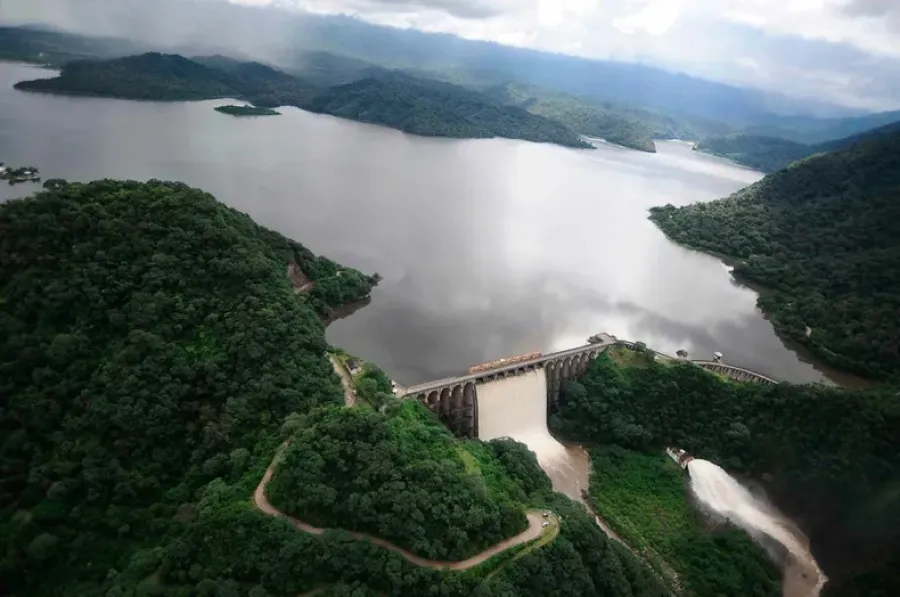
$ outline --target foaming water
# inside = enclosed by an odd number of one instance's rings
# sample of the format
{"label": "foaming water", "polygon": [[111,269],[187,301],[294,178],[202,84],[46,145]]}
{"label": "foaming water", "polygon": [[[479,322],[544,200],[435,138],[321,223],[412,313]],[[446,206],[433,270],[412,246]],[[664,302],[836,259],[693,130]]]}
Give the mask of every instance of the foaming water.
{"label": "foaming water", "polygon": [[747,489],[720,467],[706,460],[694,459],[688,465],[692,490],[703,505],[741,527],[758,540],[767,537],[781,544],[788,553],[784,574],[783,597],[816,597],[827,579],[810,552],[806,538],[792,523],[768,505],[757,498]]}
{"label": "foaming water", "polygon": [[525,444],[535,453],[542,468],[551,480],[554,489],[576,500],[581,500],[581,490],[587,489],[590,471],[590,462],[586,451],[579,446],[566,446],[555,439],[549,432],[547,426],[547,388],[545,371],[540,369],[525,374],[483,384],[478,386],[478,420],[479,438],[485,441],[501,437],[510,437]]}

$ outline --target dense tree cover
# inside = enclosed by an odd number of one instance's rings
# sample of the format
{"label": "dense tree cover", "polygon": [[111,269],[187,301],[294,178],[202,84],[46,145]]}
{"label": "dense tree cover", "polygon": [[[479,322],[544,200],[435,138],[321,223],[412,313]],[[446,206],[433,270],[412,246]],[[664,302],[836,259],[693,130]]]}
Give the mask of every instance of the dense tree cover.
{"label": "dense tree cover", "polygon": [[24,90],[79,95],[115,97],[131,99],[176,101],[210,99],[229,97],[243,98],[259,106],[299,105],[311,97],[315,91],[309,83],[260,63],[209,59],[210,66],[173,54],[146,53],[140,55],[104,60],[81,60],[65,63],[58,77],[19,82],[14,87]]}
{"label": "dense tree cover", "polygon": [[[370,291],[372,280],[356,272],[335,276],[336,265],[219,203],[210,195],[177,183],[100,181],[81,185],[52,180],[44,193],[0,205],[0,529],[4,591],[22,595],[54,594],[77,586],[98,587],[141,546],[151,546],[181,520],[193,518],[195,490],[213,478],[238,476],[248,467],[255,446],[263,445],[288,413],[342,402],[341,388],[326,357],[322,316],[349,292],[355,299]],[[295,295],[285,273],[289,259],[298,262],[311,279],[347,283],[347,290],[314,296]]]}
{"label": "dense tree cover", "polygon": [[16,89],[32,91],[149,100],[195,100],[228,97],[238,94],[228,83],[222,72],[204,66],[178,55],[151,53],[138,55],[104,60],[79,60],[65,63],[58,77],[24,81],[15,84]]}
{"label": "dense tree cover", "polygon": [[[882,565],[888,570],[900,552],[900,502],[895,487],[900,474],[900,394],[894,389],[852,391],[822,386],[744,384],[725,381],[689,363],[664,365],[648,361],[643,367],[620,367],[605,355],[593,362],[586,376],[564,388],[562,407],[552,418],[553,430],[567,440],[619,445],[639,451],[674,446],[717,463],[736,474],[761,479],[778,506],[800,523],[811,537],[814,552],[831,579]],[[880,576],[878,582],[887,583],[900,581],[896,576]]]}
{"label": "dense tree cover", "polygon": [[380,124],[418,135],[466,138],[484,138],[501,137],[539,142],[547,142],[574,147],[590,147],[575,133],[562,124],[528,112],[520,107],[504,105],[484,95],[451,84],[415,78],[397,73],[391,76],[370,78],[331,88],[305,104],[304,109],[376,124]]}
{"label": "dense tree cover", "polygon": [[407,400],[387,415],[366,409],[332,409],[310,414],[303,427],[297,430],[268,488],[268,495],[272,503],[281,510],[316,526],[360,531],[388,540],[417,554],[434,559],[463,559],[524,530],[527,524],[522,505],[498,483],[486,483],[490,478],[469,471],[460,450],[465,450],[442,424],[422,404]]}
{"label": "dense tree cover", "polygon": [[755,544],[745,532],[726,524],[710,531],[708,523],[689,500],[685,473],[661,452],[649,454],[629,451],[614,446],[591,449],[592,472],[590,498],[599,512],[629,544],[643,553],[652,561],[658,557],[660,571],[665,574],[669,565],[677,574],[679,584],[695,597],[727,595],[756,596],[777,596],[781,594],[780,573],[762,548]]}
{"label": "dense tree cover", "polygon": [[225,105],[227,106],[219,106],[213,109],[219,112],[235,116],[267,116],[280,115],[280,113],[270,108],[254,106]]}
{"label": "dense tree cover", "polygon": [[362,370],[354,379],[355,390],[358,396],[362,398],[372,406],[377,409],[391,402],[394,398],[392,383],[391,379],[379,368],[373,364],[368,362],[363,365]]}
{"label": "dense tree cover", "polygon": [[[581,597],[661,597],[668,594],[656,578],[631,554],[604,536],[582,507],[557,494],[542,496],[543,504],[562,516],[560,535],[551,543],[534,549],[525,548],[511,557],[497,556],[501,567],[486,565],[465,573],[443,572],[417,567],[390,551],[349,537],[338,530],[318,537],[299,532],[283,519],[267,516],[252,508],[247,498],[258,481],[267,462],[260,457],[239,479],[216,479],[198,492],[198,498],[189,515],[179,518],[179,532],[160,545],[136,552],[124,567],[109,572],[103,586],[83,587],[79,595],[242,596],[297,596],[320,590],[319,595],[349,596],[390,595],[439,595],[443,597],[543,597],[550,595]],[[270,444],[254,451],[251,460],[273,448]],[[291,423],[285,425],[285,433],[295,429]]]}
{"label": "dense tree cover", "polygon": [[834,153],[810,157],[720,201],[677,208],[670,206],[651,209],[651,218],[672,240],[703,250],[721,253],[741,259],[734,269],[735,275],[761,284],[772,290],[761,294],[758,304],[768,313],[778,331],[803,345],[832,365],[878,379],[900,376],[900,132],[878,137]]}
{"label": "dense tree cover", "polygon": [[556,494],[545,504],[561,517],[561,533],[553,542],[537,550],[531,551],[506,566],[495,578],[501,582],[492,591],[474,592],[474,596],[502,595],[512,597],[581,597],[631,595],[635,597],[661,597],[672,595],[660,579],[623,546],[608,538],[581,505],[577,505],[560,495]]}

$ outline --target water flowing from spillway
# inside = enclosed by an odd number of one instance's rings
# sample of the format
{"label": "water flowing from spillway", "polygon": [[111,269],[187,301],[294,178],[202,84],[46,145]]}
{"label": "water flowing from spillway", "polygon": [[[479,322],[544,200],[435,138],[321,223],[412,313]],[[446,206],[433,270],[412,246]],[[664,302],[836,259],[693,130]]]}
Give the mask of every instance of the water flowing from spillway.
{"label": "water flowing from spillway", "polygon": [[818,595],[827,578],[820,569],[809,549],[808,542],[801,532],[788,520],[770,506],[758,498],[720,467],[706,460],[694,459],[688,465],[692,490],[701,503],[710,510],[744,529],[758,540],[770,539],[780,544],[787,552],[784,574],[784,597],[814,597]]}
{"label": "water flowing from spillway", "polygon": [[509,437],[525,444],[535,453],[541,466],[551,480],[554,490],[563,493],[575,500],[581,500],[581,490],[587,489],[590,472],[590,460],[585,450],[578,446],[565,446],[551,436],[547,427],[547,394],[546,375],[543,368],[520,375],[478,385],[478,420],[479,438],[485,441],[502,437]]}

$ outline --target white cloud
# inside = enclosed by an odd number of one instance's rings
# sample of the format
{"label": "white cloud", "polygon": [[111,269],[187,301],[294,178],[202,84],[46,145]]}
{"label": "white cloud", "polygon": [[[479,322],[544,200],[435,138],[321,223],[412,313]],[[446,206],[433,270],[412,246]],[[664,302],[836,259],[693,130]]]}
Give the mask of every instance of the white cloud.
{"label": "white cloud", "polygon": [[682,11],[682,3],[678,0],[649,0],[642,9],[632,14],[613,20],[613,26],[621,32],[630,34],[642,31],[651,35],[657,36],[665,33],[674,25]]}

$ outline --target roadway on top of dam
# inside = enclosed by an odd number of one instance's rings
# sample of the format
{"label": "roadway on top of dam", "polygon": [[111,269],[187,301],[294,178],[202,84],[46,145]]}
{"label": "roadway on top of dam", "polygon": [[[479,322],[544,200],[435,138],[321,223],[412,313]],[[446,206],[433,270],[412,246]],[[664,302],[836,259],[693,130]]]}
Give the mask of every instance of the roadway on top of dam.
{"label": "roadway on top of dam", "polygon": [[619,342],[616,338],[607,334],[601,334],[602,341],[597,343],[589,344],[549,354],[544,354],[533,359],[504,365],[474,373],[469,373],[456,377],[449,377],[399,389],[398,396],[408,396],[423,394],[453,385],[464,384],[470,382],[475,382],[507,372],[539,365],[543,363],[598,350],[603,351]]}
{"label": "roadway on top of dam", "polygon": [[[397,396],[404,397],[426,394],[452,386],[479,382],[505,373],[528,368],[598,350],[602,352],[614,345],[621,345],[633,348],[635,343],[618,339],[608,334],[598,334],[602,341],[595,343],[591,343],[574,348],[542,355],[533,359],[513,363],[455,377],[448,377],[398,389]],[[775,384],[780,383],[774,379],[751,370],[726,364],[720,361],[710,361],[698,360],[689,362],[713,372],[725,374],[739,381],[750,381]],[[669,360],[677,360],[675,357],[647,349],[658,358]]]}

